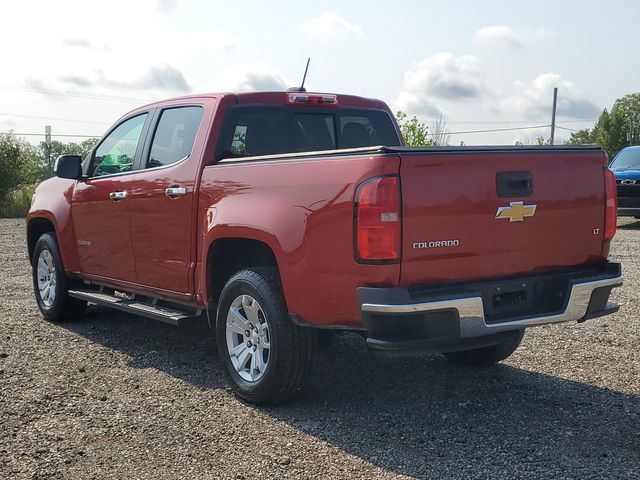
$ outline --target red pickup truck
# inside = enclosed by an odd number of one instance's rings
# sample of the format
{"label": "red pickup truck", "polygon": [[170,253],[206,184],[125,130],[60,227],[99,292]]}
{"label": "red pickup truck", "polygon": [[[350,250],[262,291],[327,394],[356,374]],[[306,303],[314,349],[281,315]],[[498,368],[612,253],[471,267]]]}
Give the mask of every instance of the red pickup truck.
{"label": "red pickup truck", "polygon": [[392,113],[383,102],[363,97],[295,92],[196,95],[159,102],[130,111],[111,128],[86,159],[65,154],[56,161],[56,176],[38,186],[27,221],[28,255],[32,265],[35,294],[42,315],[51,322],[81,317],[88,302],[179,325],[206,314],[217,338],[217,346],[227,379],[241,398],[258,403],[282,401],[300,389],[309,377],[323,329],[361,331],[372,349],[441,351],[451,361],[473,365],[500,362],[517,349],[526,327],[569,321],[580,322],[617,311],[617,305],[607,302],[612,288],[622,285],[621,265],[606,261],[616,228],[616,184],[605,155],[599,148],[568,146],[546,147],[470,147],[406,148]]}

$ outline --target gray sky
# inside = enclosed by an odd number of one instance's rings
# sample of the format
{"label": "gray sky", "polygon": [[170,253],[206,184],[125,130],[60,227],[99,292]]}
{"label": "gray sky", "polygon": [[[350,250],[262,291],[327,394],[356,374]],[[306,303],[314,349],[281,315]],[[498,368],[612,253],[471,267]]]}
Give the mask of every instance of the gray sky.
{"label": "gray sky", "polygon": [[[442,112],[450,132],[516,128],[550,123],[552,89],[559,86],[558,125],[570,129],[591,127],[604,107],[610,108],[615,99],[640,90],[640,65],[635,56],[640,2],[623,0],[599,1],[401,1],[390,2],[348,1],[299,2],[265,1],[222,2],[193,0],[23,1],[4,4],[0,41],[3,47],[0,83],[0,132],[43,133],[45,124],[53,125],[53,134],[100,136],[120,115],[149,100],[205,91],[279,90],[299,84],[308,55],[312,59],[306,87],[311,91],[347,93],[378,98],[429,123]],[[451,143],[484,144],[530,141],[548,133],[549,128],[451,135]],[[561,129],[557,136],[568,138],[569,132]],[[40,137],[25,137],[38,142]]]}

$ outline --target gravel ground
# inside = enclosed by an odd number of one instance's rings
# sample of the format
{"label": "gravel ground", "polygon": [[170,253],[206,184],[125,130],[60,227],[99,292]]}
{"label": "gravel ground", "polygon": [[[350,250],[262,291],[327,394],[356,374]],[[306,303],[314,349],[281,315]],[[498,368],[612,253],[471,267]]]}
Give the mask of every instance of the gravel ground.
{"label": "gravel ground", "polygon": [[614,300],[622,304],[619,314],[581,324],[530,329],[521,348],[505,363],[488,369],[455,368],[438,356],[392,358],[372,356],[358,336],[343,334],[323,357],[317,377],[299,401],[279,408],[257,408],[238,401],[224,385],[210,332],[201,327],[177,328],[120,313],[94,310],[81,323],[51,324],[40,319],[33,297],[28,263],[25,258],[24,221],[0,219],[0,479],[56,479],[345,478],[638,478],[640,474],[640,324],[635,290],[640,278],[640,223],[622,219],[612,255],[624,264],[626,286],[615,291]]}

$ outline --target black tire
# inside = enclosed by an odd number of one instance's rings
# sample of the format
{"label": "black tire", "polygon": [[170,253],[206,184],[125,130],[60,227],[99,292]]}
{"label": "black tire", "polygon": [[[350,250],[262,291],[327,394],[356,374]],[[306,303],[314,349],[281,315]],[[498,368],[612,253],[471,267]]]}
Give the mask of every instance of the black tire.
{"label": "black tire", "polygon": [[[54,322],[73,320],[80,318],[84,314],[86,307],[86,302],[68,296],[68,290],[72,281],[66,275],[55,236],[51,233],[45,233],[38,240],[35,246],[32,262],[32,276],[35,296],[40,310],[45,319]],[[49,252],[51,260],[55,268],[55,273],[51,276],[55,278],[56,292],[50,305],[42,298],[38,284],[38,262],[43,251]]]}
{"label": "black tire", "polygon": [[[315,353],[317,348],[316,333],[313,329],[299,327],[291,322],[285,304],[277,270],[269,267],[260,267],[240,271],[231,277],[223,289],[218,304],[216,326],[216,341],[219,357],[223,365],[223,373],[237,395],[244,400],[256,404],[278,404],[290,398],[301,390],[312,375]],[[242,295],[249,295],[258,302],[263,312],[263,318],[268,325],[270,347],[264,372],[260,378],[254,381],[248,381],[241,376],[233,365],[227,342],[227,316],[233,303]]]}
{"label": "black tire", "polygon": [[318,350],[321,352],[327,352],[331,350],[336,341],[336,331],[329,329],[320,329],[316,330]]}
{"label": "black tire", "polygon": [[521,343],[524,336],[524,329],[504,333],[501,342],[495,345],[476,349],[442,353],[446,358],[453,363],[470,366],[488,366],[504,360],[514,353]]}

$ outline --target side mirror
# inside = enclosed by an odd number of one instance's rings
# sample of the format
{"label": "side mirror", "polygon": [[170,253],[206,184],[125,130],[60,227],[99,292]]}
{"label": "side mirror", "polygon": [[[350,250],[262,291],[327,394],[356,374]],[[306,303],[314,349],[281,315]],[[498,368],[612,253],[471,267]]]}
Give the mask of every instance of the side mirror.
{"label": "side mirror", "polygon": [[78,155],[62,155],[57,158],[55,164],[54,171],[57,177],[77,180],[82,177],[82,158]]}

